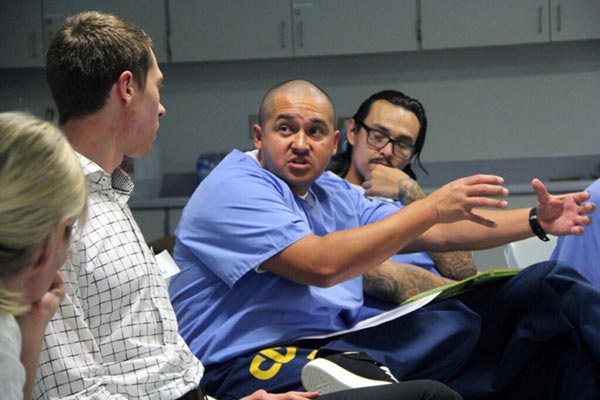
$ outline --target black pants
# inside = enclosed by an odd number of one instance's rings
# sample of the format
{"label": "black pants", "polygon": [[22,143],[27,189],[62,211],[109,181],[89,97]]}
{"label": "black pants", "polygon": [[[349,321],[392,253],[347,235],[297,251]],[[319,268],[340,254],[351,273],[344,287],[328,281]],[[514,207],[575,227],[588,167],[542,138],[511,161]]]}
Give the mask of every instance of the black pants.
{"label": "black pants", "polygon": [[[318,396],[322,400],[460,400],[463,398],[459,394],[439,382],[427,380],[415,380],[394,384],[345,390]],[[178,400],[201,400],[205,399],[201,385],[198,389],[190,391],[185,395]]]}
{"label": "black pants", "polygon": [[326,394],[318,397],[319,400],[403,400],[407,399],[414,400],[459,400],[463,398],[460,395],[443,384],[435,381],[427,380],[414,380],[393,384],[345,390]]}
{"label": "black pants", "polygon": [[205,390],[204,389],[202,385],[199,386],[199,387],[190,391],[178,399],[179,400],[203,400],[207,399]]}

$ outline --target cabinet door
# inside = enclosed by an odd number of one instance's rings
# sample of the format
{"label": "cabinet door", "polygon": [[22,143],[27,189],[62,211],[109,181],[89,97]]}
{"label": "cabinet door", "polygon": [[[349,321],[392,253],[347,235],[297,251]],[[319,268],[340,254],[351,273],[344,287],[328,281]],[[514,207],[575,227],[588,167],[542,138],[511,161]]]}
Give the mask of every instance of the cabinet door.
{"label": "cabinet door", "polygon": [[136,23],[152,38],[158,63],[167,61],[167,38],[165,5],[164,0],[88,0],[84,1],[76,0],[43,0],[44,16],[43,15],[46,46],[53,35],[68,15],[87,10],[96,10],[111,13]]}
{"label": "cabinet door", "polygon": [[552,41],[559,41],[589,39],[596,39],[600,38],[600,1],[596,0],[551,0],[551,37]]}
{"label": "cabinet door", "polygon": [[0,2],[0,36],[2,39],[0,42],[0,67],[16,68],[27,67],[39,67],[44,65],[44,59],[42,29],[42,20],[41,3],[37,0],[23,0],[19,1],[4,1]]}
{"label": "cabinet door", "polygon": [[171,32],[170,41],[173,62],[212,61],[292,57],[291,20],[291,4],[289,0],[230,0],[224,1],[202,0],[175,0],[169,2],[170,28]]}
{"label": "cabinet door", "polygon": [[436,49],[466,47],[501,45],[542,42],[550,41],[548,22],[548,0],[425,0],[421,0],[422,49]]}
{"label": "cabinet door", "polygon": [[295,56],[339,55],[346,54],[363,54],[414,50],[418,50],[417,33],[417,0],[408,1],[384,0],[293,0],[294,42]]}

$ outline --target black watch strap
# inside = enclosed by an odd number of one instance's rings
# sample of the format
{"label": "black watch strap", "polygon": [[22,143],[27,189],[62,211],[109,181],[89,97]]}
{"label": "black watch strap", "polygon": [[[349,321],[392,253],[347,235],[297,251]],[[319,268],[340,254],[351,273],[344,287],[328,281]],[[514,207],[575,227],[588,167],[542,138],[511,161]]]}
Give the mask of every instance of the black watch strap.
{"label": "black watch strap", "polygon": [[537,215],[537,209],[538,208],[534,207],[530,209],[529,218],[529,222],[532,232],[541,240],[546,242],[550,240],[547,236],[545,231],[544,230],[541,226]]}

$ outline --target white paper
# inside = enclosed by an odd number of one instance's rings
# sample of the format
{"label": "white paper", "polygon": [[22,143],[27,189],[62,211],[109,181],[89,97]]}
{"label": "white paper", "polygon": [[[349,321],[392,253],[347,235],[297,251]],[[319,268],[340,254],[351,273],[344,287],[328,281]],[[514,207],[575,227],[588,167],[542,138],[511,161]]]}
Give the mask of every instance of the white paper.
{"label": "white paper", "polygon": [[432,294],[385,312],[366,319],[359,322],[351,328],[345,330],[329,333],[327,334],[304,337],[301,339],[314,339],[331,337],[380,325],[384,323],[395,319],[412,312],[426,305],[441,293],[437,292]]}
{"label": "white paper", "polygon": [[155,256],[157,262],[161,272],[161,274],[168,282],[171,277],[181,271],[167,250],[163,250],[162,252]]}

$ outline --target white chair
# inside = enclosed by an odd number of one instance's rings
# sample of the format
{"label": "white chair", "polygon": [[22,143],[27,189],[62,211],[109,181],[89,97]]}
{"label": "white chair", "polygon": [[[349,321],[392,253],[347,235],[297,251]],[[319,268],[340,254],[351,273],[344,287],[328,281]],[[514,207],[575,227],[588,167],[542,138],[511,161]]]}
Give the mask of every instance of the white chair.
{"label": "white chair", "polygon": [[504,254],[508,267],[512,268],[516,267],[523,268],[538,262],[549,260],[557,242],[557,236],[548,235],[550,241],[546,242],[542,241],[537,237],[533,237],[523,240],[509,243],[504,246]]}

